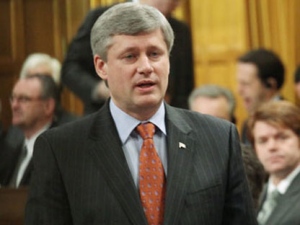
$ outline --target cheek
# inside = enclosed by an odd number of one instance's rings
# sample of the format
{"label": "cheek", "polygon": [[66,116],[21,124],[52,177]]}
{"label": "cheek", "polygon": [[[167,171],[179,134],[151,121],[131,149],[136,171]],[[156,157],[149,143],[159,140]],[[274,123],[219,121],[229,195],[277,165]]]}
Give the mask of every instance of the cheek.
{"label": "cheek", "polygon": [[260,148],[262,147],[259,147],[255,146],[255,150],[256,148],[255,153],[256,155],[259,160],[259,161],[263,161],[265,157],[265,152]]}

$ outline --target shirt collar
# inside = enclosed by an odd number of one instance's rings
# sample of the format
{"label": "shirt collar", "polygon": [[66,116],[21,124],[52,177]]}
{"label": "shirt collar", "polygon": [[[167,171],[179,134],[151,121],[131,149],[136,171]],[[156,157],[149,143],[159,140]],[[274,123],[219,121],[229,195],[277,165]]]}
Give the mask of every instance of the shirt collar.
{"label": "shirt collar", "polygon": [[280,194],[285,194],[285,193],[292,182],[297,175],[300,171],[300,166],[299,166],[291,172],[286,178],[279,182],[277,186],[274,185],[271,178],[269,179],[268,192],[269,193],[270,193],[276,189],[278,190]]}
{"label": "shirt collar", "polygon": [[161,131],[163,133],[166,135],[165,118],[165,108],[163,102],[161,104],[158,110],[149,120],[145,121],[141,121],[127,114],[115,105],[112,99],[110,99],[110,111],[112,115],[114,121],[120,138],[123,144],[125,143],[131,133],[135,128],[138,124],[149,121],[156,125]]}
{"label": "shirt collar", "polygon": [[36,140],[38,136],[49,128],[51,124],[49,124],[51,123],[47,124],[35,134],[30,138],[29,139],[25,138],[25,145],[27,149],[29,155],[32,155],[34,147],[35,140]]}

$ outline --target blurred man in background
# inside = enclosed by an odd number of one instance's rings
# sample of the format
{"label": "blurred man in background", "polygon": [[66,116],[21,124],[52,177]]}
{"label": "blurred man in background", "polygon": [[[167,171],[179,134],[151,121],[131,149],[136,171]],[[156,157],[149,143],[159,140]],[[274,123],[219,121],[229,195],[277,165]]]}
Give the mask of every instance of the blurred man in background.
{"label": "blurred man in background", "polygon": [[205,114],[207,114],[227,120],[235,123],[235,118],[234,114],[235,106],[235,100],[233,95],[230,90],[220,86],[216,85],[203,85],[193,90],[189,97],[188,101],[189,105],[189,109]]}
{"label": "blurred man in background", "polygon": [[285,101],[271,101],[258,108],[249,119],[249,129],[250,139],[258,158],[264,167],[265,171],[270,175],[267,183],[264,188],[261,199],[258,216],[259,225],[285,225],[300,224],[300,137],[300,109],[292,103]]}
{"label": "blurred man in background", "polygon": [[[284,79],[285,69],[280,57],[270,50],[260,48],[260,49],[251,50],[238,58],[237,65],[237,90],[239,95],[242,99],[249,116],[257,109],[260,105],[269,101],[275,101],[283,99],[280,94],[280,90],[284,83]],[[243,143],[250,144],[247,138],[247,130],[246,121],[245,121],[242,128],[241,138]]]}
{"label": "blurred man in background", "polygon": [[[56,125],[54,121],[56,105],[58,97],[58,89],[51,76],[45,75],[34,75],[23,78],[20,78],[14,86],[11,97],[12,121],[12,126],[19,128],[15,134],[14,129],[8,131],[5,138],[5,144],[8,149],[1,149],[0,156],[0,180],[1,186],[7,186],[17,188],[20,186],[27,186],[30,180],[32,169],[31,157],[32,157],[34,142],[39,135],[46,130]],[[18,135],[20,130],[22,135]]]}

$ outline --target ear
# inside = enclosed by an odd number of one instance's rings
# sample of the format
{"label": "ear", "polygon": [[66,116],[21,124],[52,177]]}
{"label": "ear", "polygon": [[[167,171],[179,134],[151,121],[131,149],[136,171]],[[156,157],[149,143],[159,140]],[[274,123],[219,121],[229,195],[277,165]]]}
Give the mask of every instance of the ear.
{"label": "ear", "polygon": [[55,110],[56,103],[54,99],[52,98],[50,98],[46,100],[45,101],[44,107],[45,113],[48,117],[49,116],[54,114]]}
{"label": "ear", "polygon": [[94,66],[97,73],[103,80],[107,80],[107,71],[106,62],[104,60],[103,61],[99,55],[95,55],[94,58]]}
{"label": "ear", "polygon": [[266,83],[266,87],[270,89],[277,90],[278,88],[277,82],[273,77],[272,79],[271,77],[267,79]]}

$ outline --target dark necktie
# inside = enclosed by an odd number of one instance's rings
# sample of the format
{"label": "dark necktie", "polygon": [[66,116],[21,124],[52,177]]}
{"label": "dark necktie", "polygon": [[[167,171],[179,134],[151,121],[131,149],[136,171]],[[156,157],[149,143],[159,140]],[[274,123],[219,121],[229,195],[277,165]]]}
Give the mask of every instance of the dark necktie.
{"label": "dark necktie", "polygon": [[259,213],[257,219],[259,223],[259,225],[264,225],[268,219],[274,209],[275,208],[277,204],[277,200],[280,195],[279,191],[276,189],[273,191],[272,191],[263,204],[262,208]]}
{"label": "dark necktie", "polygon": [[139,161],[140,162],[139,169],[139,184],[140,196],[146,217],[148,221],[149,225],[158,225],[163,224],[164,209],[165,195],[165,178],[163,166],[155,148],[153,140],[153,136],[155,132],[155,126],[151,123],[145,123],[137,126],[137,130],[140,135],[143,139],[143,143],[140,154]]}
{"label": "dark necktie", "polygon": [[[28,151],[26,145],[23,146],[23,147],[17,163],[12,177],[9,184],[10,187],[17,188],[19,186],[18,177],[18,176],[20,172],[21,167],[24,162],[24,160],[25,160],[28,153]],[[19,179],[23,179],[21,178],[23,177],[19,178]]]}

